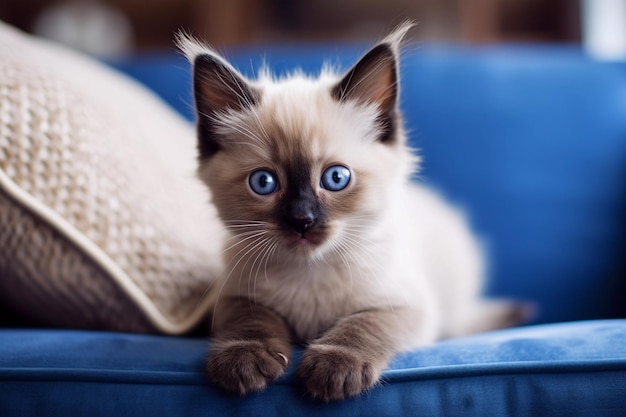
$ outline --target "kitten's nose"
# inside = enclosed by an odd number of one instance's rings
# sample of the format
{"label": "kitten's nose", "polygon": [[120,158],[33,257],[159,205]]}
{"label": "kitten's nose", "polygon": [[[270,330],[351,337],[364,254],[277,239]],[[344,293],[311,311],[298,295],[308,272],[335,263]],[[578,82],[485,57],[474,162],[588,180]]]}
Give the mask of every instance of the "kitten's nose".
{"label": "kitten's nose", "polygon": [[286,219],[289,226],[302,235],[313,227],[317,220],[312,212],[308,212],[306,213],[302,213],[298,215],[294,215],[290,216]]}

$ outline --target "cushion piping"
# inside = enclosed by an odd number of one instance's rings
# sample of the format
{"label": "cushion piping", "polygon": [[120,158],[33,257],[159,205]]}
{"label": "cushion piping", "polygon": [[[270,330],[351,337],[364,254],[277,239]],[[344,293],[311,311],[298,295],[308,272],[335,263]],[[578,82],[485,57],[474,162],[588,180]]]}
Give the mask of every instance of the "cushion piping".
{"label": "cushion piping", "polygon": [[[430,369],[410,368],[399,370],[388,370],[383,373],[383,383],[401,383],[414,381],[500,375],[521,375],[567,373],[620,372],[626,371],[626,359],[608,359],[603,360],[568,361],[558,362],[545,361],[492,363],[435,367]],[[0,368],[0,381],[15,380],[39,380],[97,382],[107,382],[167,385],[171,384],[182,385],[206,385],[206,380],[201,372],[132,370],[115,370],[96,368],[60,368],[54,369],[38,368]],[[277,381],[275,385],[293,385],[296,381],[293,374],[289,373]]]}
{"label": "cushion piping", "polygon": [[85,255],[94,261],[130,298],[139,308],[150,322],[158,331],[168,334],[182,334],[189,331],[198,324],[206,314],[209,308],[210,301],[206,296],[202,301],[185,319],[179,322],[174,322],[168,319],[117,264],[98,246],[49,207],[35,198],[15,184],[1,168],[0,171],[0,189],[23,208],[44,221],[48,225],[56,230],[61,236],[74,245]]}

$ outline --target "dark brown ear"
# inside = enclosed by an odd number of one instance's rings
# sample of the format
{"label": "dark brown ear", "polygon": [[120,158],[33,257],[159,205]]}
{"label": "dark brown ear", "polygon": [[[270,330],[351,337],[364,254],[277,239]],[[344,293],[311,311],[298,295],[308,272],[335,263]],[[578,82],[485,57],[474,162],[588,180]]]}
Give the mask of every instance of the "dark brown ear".
{"label": "dark brown ear", "polygon": [[407,20],[396,27],[388,36],[375,46],[353,66],[331,92],[334,98],[339,101],[346,101],[353,100],[360,103],[377,105],[380,112],[378,120],[381,128],[380,141],[384,143],[392,143],[397,136],[395,132],[395,124],[399,122],[398,101],[398,57],[400,46],[407,33],[414,25],[413,21]]}
{"label": "dark brown ear", "polygon": [[239,111],[245,108],[254,106],[259,99],[259,94],[236,70],[217,57],[207,54],[197,55],[194,61],[194,93],[198,123],[198,147],[201,159],[209,158],[222,148],[215,127],[215,119],[221,114],[226,113],[230,110]]}
{"label": "dark brown ear", "polygon": [[382,111],[386,111],[395,104],[397,95],[397,67],[395,55],[391,45],[384,43],[376,46],[366,54],[348,71],[339,84],[334,87],[333,96],[339,101],[353,100],[365,103],[377,104]]}
{"label": "dark brown ear", "polygon": [[333,97],[339,101],[346,101],[353,100],[363,104],[376,104],[380,112],[380,122],[383,129],[380,139],[383,143],[392,141],[394,128],[394,119],[396,115],[398,88],[397,61],[394,46],[389,43],[382,43],[377,45],[361,58],[354,67],[350,69],[342,79],[332,90]]}

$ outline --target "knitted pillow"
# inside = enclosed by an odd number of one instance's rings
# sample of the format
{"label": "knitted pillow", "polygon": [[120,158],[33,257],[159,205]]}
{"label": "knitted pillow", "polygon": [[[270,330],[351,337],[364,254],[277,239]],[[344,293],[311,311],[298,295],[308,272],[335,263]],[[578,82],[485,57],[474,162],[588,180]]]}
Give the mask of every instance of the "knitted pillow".
{"label": "knitted pillow", "polygon": [[220,238],[222,229],[211,206],[207,192],[195,178],[195,141],[193,128],[144,88],[98,63],[58,46],[29,37],[0,22],[0,302],[41,324],[56,326],[176,334],[186,332],[200,322],[207,310],[206,292],[220,267]]}

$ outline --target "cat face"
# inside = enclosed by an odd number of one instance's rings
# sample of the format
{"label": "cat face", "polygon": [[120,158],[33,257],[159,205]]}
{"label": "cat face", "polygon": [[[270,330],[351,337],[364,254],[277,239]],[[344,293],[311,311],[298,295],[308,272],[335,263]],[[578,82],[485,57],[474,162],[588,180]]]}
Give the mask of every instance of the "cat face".
{"label": "cat face", "polygon": [[412,165],[412,156],[406,148],[397,106],[397,45],[389,41],[377,45],[341,78],[326,70],[316,79],[297,74],[278,81],[266,74],[254,81],[247,80],[221,58],[213,53],[197,55],[194,61],[194,89],[198,118],[199,175],[209,187],[220,216],[242,250],[280,253],[296,260],[317,259],[331,253],[341,252],[375,230],[398,188],[406,181]]}

